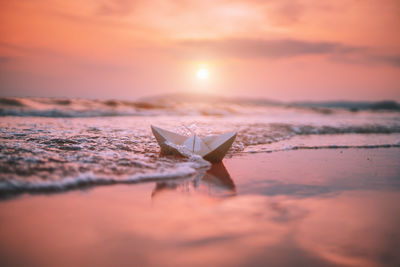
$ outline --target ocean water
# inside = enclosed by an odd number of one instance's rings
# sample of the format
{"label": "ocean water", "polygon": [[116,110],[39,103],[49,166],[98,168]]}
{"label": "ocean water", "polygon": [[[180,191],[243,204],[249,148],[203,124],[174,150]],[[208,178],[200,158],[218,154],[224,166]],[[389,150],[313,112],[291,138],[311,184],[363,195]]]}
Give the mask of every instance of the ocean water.
{"label": "ocean water", "polygon": [[150,181],[178,180],[186,183],[202,177],[212,166],[207,162],[196,156],[181,158],[160,155],[159,147],[150,130],[150,124],[186,135],[195,132],[200,135],[218,134],[230,131],[237,131],[238,135],[227,157],[249,153],[272,153],[285,150],[312,149],[328,149],[400,147],[400,109],[398,104],[390,101],[372,103],[362,102],[323,102],[281,103],[267,100],[231,99],[218,97],[184,96],[172,95],[148,98],[136,101],[38,98],[0,98],[0,197],[6,198],[25,193],[47,193],[119,183],[138,183]]}

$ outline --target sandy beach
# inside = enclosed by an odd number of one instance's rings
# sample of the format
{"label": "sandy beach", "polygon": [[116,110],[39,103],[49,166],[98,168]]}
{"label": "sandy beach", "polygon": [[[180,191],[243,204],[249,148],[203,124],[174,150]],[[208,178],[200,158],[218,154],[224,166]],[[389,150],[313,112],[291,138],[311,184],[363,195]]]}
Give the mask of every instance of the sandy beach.
{"label": "sandy beach", "polygon": [[400,148],[350,148],[346,149],[321,149],[284,151],[271,153],[241,153],[212,166],[208,172],[200,177],[123,185],[101,186],[50,194],[37,193],[20,195],[0,202],[0,256],[3,266],[267,266],[398,266],[400,259],[397,250],[400,238],[399,224],[400,220],[400,179]]}

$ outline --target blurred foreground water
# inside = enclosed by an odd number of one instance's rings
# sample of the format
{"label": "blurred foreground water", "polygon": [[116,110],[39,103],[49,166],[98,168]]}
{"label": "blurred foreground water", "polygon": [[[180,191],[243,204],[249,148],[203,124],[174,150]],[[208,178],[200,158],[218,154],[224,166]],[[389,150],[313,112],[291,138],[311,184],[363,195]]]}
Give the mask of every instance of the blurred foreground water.
{"label": "blurred foreground water", "polygon": [[161,180],[154,182],[125,185],[102,186],[86,190],[76,190],[50,195],[25,195],[19,198],[0,202],[0,256],[3,266],[400,266],[398,250],[400,243],[400,210],[398,204],[400,200],[400,148],[351,148],[347,149],[321,149],[286,151],[271,153],[241,154],[214,165],[206,172],[192,179]]}

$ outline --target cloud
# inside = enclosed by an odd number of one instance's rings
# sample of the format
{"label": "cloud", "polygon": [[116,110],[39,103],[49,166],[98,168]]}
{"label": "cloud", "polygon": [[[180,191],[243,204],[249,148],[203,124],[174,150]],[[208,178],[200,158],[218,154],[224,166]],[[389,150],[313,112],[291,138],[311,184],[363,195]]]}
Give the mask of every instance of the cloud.
{"label": "cloud", "polygon": [[191,51],[214,56],[238,58],[268,58],[273,59],[286,58],[304,55],[338,54],[343,54],[350,53],[363,49],[360,47],[347,46],[339,43],[331,42],[310,42],[298,40],[286,39],[281,40],[245,39],[226,39],[224,40],[186,40],[179,42],[183,47]]}
{"label": "cloud", "polygon": [[374,57],[375,60],[392,66],[400,68],[400,55],[378,55]]}
{"label": "cloud", "polygon": [[178,42],[183,50],[185,55],[199,55],[206,58],[227,58],[250,59],[280,59],[311,55],[324,56],[333,61],[350,64],[375,65],[385,65],[400,68],[400,55],[396,54],[389,54],[366,47],[360,46],[353,46],[335,42],[314,41],[314,42],[290,39],[273,40],[257,39],[225,39],[219,40],[202,39],[198,40],[185,40]]}
{"label": "cloud", "polygon": [[8,56],[0,56],[0,64],[8,63],[9,62],[13,60],[15,58]]}
{"label": "cloud", "polygon": [[281,24],[289,24],[298,22],[298,21],[303,14],[305,7],[297,1],[281,1],[279,6],[280,7],[276,8],[276,12],[271,12],[270,15],[271,17],[271,13],[276,23]]}
{"label": "cloud", "polygon": [[[249,2],[255,5],[257,5],[259,9],[263,11],[265,18],[266,16],[267,21],[273,25],[291,25],[297,23],[302,18],[304,14],[310,7],[305,4],[304,1],[298,0],[274,0],[264,1],[255,0]],[[313,5],[313,8],[318,8],[318,5]]]}
{"label": "cloud", "polygon": [[108,1],[103,1],[98,8],[97,13],[97,14],[102,15],[113,15],[122,16],[131,14],[135,8],[137,3],[136,2],[138,1],[132,0],[106,0]]}

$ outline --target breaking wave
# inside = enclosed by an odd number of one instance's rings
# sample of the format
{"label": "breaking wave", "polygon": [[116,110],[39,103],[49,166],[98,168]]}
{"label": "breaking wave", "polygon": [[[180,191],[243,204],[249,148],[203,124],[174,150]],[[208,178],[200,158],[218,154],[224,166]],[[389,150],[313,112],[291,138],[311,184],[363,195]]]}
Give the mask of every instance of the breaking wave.
{"label": "breaking wave", "polygon": [[137,101],[105,100],[75,99],[49,98],[0,98],[0,116],[18,116],[67,118],[82,117],[136,116],[155,116],[159,115],[166,116],[170,115],[223,116],[227,116],[241,114],[251,114],[262,113],[271,108],[308,110],[309,111],[328,115],[338,110],[345,110],[351,112],[366,111],[400,111],[400,105],[394,101],[366,102],[350,102],[346,101],[328,102],[296,102],[286,103],[262,99],[225,98],[224,97],[199,95],[179,94],[173,94],[141,99]]}
{"label": "breaking wave", "polygon": [[94,186],[103,185],[126,184],[130,184],[146,182],[152,182],[162,180],[194,178],[198,176],[200,167],[205,170],[210,165],[196,162],[182,162],[184,163],[179,163],[173,168],[159,172],[141,173],[128,176],[105,176],[97,175],[91,172],[83,173],[75,177],[67,177],[57,180],[29,179],[31,180],[15,178],[15,179],[0,180],[0,198],[7,198],[22,193],[44,193],[61,192],[81,188],[86,188]]}

